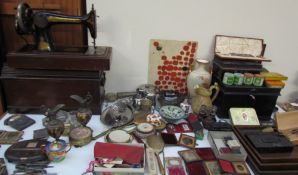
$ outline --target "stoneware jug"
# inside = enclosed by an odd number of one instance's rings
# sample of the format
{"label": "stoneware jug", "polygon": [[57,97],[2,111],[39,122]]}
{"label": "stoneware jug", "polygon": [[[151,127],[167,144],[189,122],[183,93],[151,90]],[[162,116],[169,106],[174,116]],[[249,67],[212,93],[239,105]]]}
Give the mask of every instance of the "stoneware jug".
{"label": "stoneware jug", "polygon": [[207,71],[207,66],[209,63],[209,61],[207,60],[197,59],[196,61],[196,65],[197,65],[196,69],[189,73],[189,74],[187,77],[187,85],[188,91],[190,98],[194,97],[196,95],[194,86],[195,87],[197,85],[202,86],[206,88],[209,88],[211,83],[211,75],[209,71]]}
{"label": "stoneware jug", "polygon": [[[215,99],[217,96],[219,92],[219,87],[217,83],[216,83],[213,85],[208,89],[206,88],[201,86],[197,86],[195,89],[195,91],[196,95],[191,99],[191,106],[194,113],[198,114],[202,105],[206,105],[208,107],[212,107],[212,104]],[[213,92],[213,90],[215,90],[214,95]],[[212,97],[212,93],[213,95]]]}

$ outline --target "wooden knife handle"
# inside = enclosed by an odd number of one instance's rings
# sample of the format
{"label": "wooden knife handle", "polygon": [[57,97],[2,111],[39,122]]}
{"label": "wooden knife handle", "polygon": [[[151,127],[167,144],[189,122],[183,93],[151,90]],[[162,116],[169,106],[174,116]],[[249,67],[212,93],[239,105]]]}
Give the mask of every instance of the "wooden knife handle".
{"label": "wooden knife handle", "polygon": [[156,152],[155,154],[156,158],[158,162],[159,168],[161,175],[165,175],[165,170],[163,165],[158,154]]}

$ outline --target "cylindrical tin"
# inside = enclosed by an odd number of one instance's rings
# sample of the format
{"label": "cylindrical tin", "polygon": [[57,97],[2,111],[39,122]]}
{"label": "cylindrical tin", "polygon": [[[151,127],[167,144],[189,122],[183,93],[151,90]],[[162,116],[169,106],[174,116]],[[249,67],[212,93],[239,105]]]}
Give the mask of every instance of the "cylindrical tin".
{"label": "cylindrical tin", "polygon": [[141,123],[137,125],[135,134],[139,137],[141,138],[145,138],[151,135],[154,135],[155,133],[155,129],[153,125],[148,123]]}
{"label": "cylindrical tin", "polygon": [[243,83],[244,75],[241,73],[234,73],[234,79],[233,84],[236,85],[242,85]]}
{"label": "cylindrical tin", "polygon": [[250,73],[245,73],[244,75],[244,79],[243,83],[246,85],[252,85],[254,77],[254,75]]}
{"label": "cylindrical tin", "polygon": [[262,86],[264,81],[264,76],[263,76],[259,74],[255,74],[254,76],[253,83],[254,86]]}
{"label": "cylindrical tin", "polygon": [[141,110],[146,111],[150,111],[152,107],[153,103],[150,99],[146,98],[142,99],[141,99],[140,103],[141,101],[141,107],[140,105]]}
{"label": "cylindrical tin", "polygon": [[227,85],[233,85],[234,79],[234,74],[229,72],[225,72],[224,75],[223,79],[223,83]]}
{"label": "cylindrical tin", "polygon": [[91,142],[92,138],[92,130],[88,127],[78,127],[71,130],[69,135],[70,143],[75,146],[78,147],[80,147],[86,145]]}

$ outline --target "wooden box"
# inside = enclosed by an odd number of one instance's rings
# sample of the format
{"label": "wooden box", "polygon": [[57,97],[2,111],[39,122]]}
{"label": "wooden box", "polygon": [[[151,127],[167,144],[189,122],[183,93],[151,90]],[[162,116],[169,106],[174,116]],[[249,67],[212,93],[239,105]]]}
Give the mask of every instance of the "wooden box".
{"label": "wooden box", "polygon": [[217,113],[218,117],[223,118],[229,118],[229,109],[232,107],[239,107],[244,108],[246,107],[251,108],[255,108],[258,116],[259,120],[270,120],[275,107],[277,99],[280,94],[281,88],[269,88],[262,86],[263,87],[249,86],[241,86],[231,85],[233,86],[223,84],[220,80],[214,79],[213,81],[218,83],[220,86],[220,91],[217,97],[214,102],[214,105],[217,106]]}
{"label": "wooden box", "polygon": [[215,38],[215,51],[214,49],[215,56],[221,59],[228,60],[232,60],[253,61],[272,61],[263,57],[265,49],[265,45],[263,39],[240,37],[229,36],[217,35]]}
{"label": "wooden box", "polygon": [[286,112],[280,113],[276,113],[275,116],[276,125],[279,132],[283,133],[284,135],[288,137],[288,138],[294,145],[298,145],[298,110],[296,111]]}
{"label": "wooden box", "polygon": [[[145,168],[146,164],[145,157],[145,153],[144,151],[144,156],[143,165],[142,167],[134,168],[109,168],[94,166],[94,171],[95,175],[129,175],[144,175],[145,173]],[[144,147],[144,144],[134,144],[118,143],[121,145],[128,145],[138,147]]]}
{"label": "wooden box", "polygon": [[234,140],[238,140],[234,133],[229,131],[225,132],[221,131],[209,131],[208,134],[208,140],[213,151],[217,159],[221,159],[229,161],[245,161],[247,156],[247,154],[245,150],[241,144],[240,147],[240,152],[239,154],[229,153],[221,153],[215,141],[215,139],[223,139],[227,137],[231,137]]}
{"label": "wooden box", "polygon": [[112,51],[112,47],[102,47],[104,46],[93,48],[95,47],[69,47],[59,48],[58,51],[52,52],[43,52],[34,50],[32,45],[28,45],[15,52],[9,52],[7,55],[7,60],[8,66],[15,68],[30,69],[60,70],[79,70],[90,71],[109,70],[110,66],[110,60]]}
{"label": "wooden box", "polygon": [[298,174],[298,147],[296,146],[292,152],[288,153],[259,153],[248,139],[246,136],[246,133],[251,133],[262,132],[263,127],[257,126],[234,126],[233,129],[235,134],[238,138],[241,143],[244,147],[248,154],[248,162],[251,166],[254,171],[258,174],[274,174],[279,175],[290,174],[288,175],[294,174]]}
{"label": "wooden box", "polygon": [[69,98],[70,95],[76,94],[84,97],[89,91],[93,97],[93,101],[91,105],[94,114],[99,114],[101,111],[101,104],[103,103],[104,93],[105,75],[103,71],[66,71],[40,70],[18,69],[11,68],[5,65],[2,70],[2,74],[0,78],[2,87],[4,100],[7,110],[11,113],[41,113],[41,105],[44,105],[48,107],[53,107],[60,103],[65,104],[65,110],[76,110],[80,105],[74,100]]}

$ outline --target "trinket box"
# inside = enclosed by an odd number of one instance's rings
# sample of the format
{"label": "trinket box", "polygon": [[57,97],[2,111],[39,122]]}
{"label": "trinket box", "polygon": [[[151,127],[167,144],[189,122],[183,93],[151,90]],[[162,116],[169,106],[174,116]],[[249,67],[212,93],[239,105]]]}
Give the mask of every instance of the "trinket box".
{"label": "trinket box", "polygon": [[202,159],[196,152],[195,150],[191,149],[192,150],[188,150],[178,151],[178,153],[182,159],[183,159],[185,163],[189,163],[199,161],[203,160]]}
{"label": "trinket box", "polygon": [[205,161],[204,160],[203,165],[205,169],[206,174],[209,175],[221,174],[221,170],[219,165],[217,161]]}
{"label": "trinket box", "polygon": [[72,129],[69,135],[69,137],[70,143],[76,147],[80,147],[86,145],[91,142],[92,138],[92,132],[93,132],[91,128],[87,127],[79,127]]}
{"label": "trinket box", "polygon": [[15,129],[19,131],[21,131],[34,124],[35,122],[36,121],[27,116],[22,114],[15,114],[11,116],[4,121],[4,124],[7,125],[8,125]]}
{"label": "trinket box", "polygon": [[189,175],[206,175],[205,170],[203,164],[203,162],[194,162],[186,164],[186,168]]}
{"label": "trinket box", "polygon": [[42,147],[44,147],[47,143],[47,141],[46,140],[34,139],[32,140],[26,140],[18,142],[10,146],[5,152],[5,157],[9,162],[18,163],[30,163],[40,161],[44,161],[48,160],[47,156],[45,152]]}
{"label": "trinket box", "polygon": [[213,151],[210,147],[205,147],[207,148],[195,148],[196,153],[202,158],[202,160],[206,161],[215,160],[216,160],[216,158]]}
{"label": "trinket box", "polygon": [[259,126],[260,124],[258,118],[258,117],[254,108],[230,108],[229,112],[231,120],[233,125],[239,126],[243,125],[248,126]]}
{"label": "trinket box", "polygon": [[191,126],[188,122],[181,122],[183,123],[175,124],[168,124],[166,125],[166,129],[168,133],[188,133],[193,131],[193,130]]}
{"label": "trinket box", "polygon": [[[250,141],[247,136],[247,134],[250,134],[263,133],[264,127],[256,126],[234,126],[233,129],[239,140],[247,152],[247,161],[252,169],[256,174],[270,174],[277,175],[292,174],[290,175],[298,174],[298,148],[296,145],[294,148],[292,152],[290,153],[286,152],[286,153],[281,152],[275,153],[261,153],[254,147]],[[276,133],[276,131],[275,131],[271,133]]]}
{"label": "trinket box", "polygon": [[217,108],[216,113],[218,117],[223,118],[229,118],[229,109],[234,107],[245,108],[254,108],[256,111],[259,120],[270,120],[273,112],[275,108],[277,99],[280,94],[281,88],[270,88],[263,86],[259,87],[255,86],[231,86],[223,84],[220,80],[218,80],[214,77],[213,81],[218,82],[220,87],[220,91],[217,97],[214,102],[214,104]]}
{"label": "trinket box", "polygon": [[247,154],[244,148],[240,145],[240,147],[239,151],[232,151],[230,147],[228,146],[227,141],[230,140],[235,140],[239,143],[240,143],[234,133],[230,131],[222,132],[224,131],[209,131],[208,134],[208,140],[213,151],[217,159],[221,159],[229,161],[245,161]]}
{"label": "trinket box", "polygon": [[22,137],[24,133],[24,131],[6,131],[0,130],[0,144],[13,144],[19,141]]}
{"label": "trinket box", "polygon": [[133,139],[133,138],[130,134],[123,130],[114,130],[112,131],[108,134],[107,134],[105,138],[106,142],[111,143],[128,143],[132,141]]}
{"label": "trinket box", "polygon": [[118,144],[106,143],[96,142],[95,146],[94,147],[94,157],[96,158],[100,157],[105,158],[113,158],[118,157],[122,159],[124,163],[125,162],[131,165],[136,165],[134,166],[129,166],[125,168],[116,168],[114,167],[110,168],[104,167],[94,166],[94,171],[96,175],[102,175],[106,174],[115,175],[120,174],[135,175],[139,175],[144,174],[146,161],[145,160],[145,152],[144,145],[142,144],[123,144],[125,143]]}
{"label": "trinket box", "polygon": [[222,171],[222,172],[226,173],[233,174],[235,173],[232,163],[229,161],[223,160],[219,160],[218,162]]}
{"label": "trinket box", "polygon": [[272,61],[269,59],[267,59],[263,57],[265,50],[265,45],[263,39],[252,38],[242,37],[229,36],[217,35],[215,38],[215,50],[214,52],[217,57],[221,59],[233,60],[252,61]]}
{"label": "trinket box", "polygon": [[186,175],[181,158],[177,157],[165,157],[166,164],[165,166],[169,175]]}
{"label": "trinket box", "polygon": [[139,137],[143,139],[151,135],[154,135],[155,133],[155,129],[153,125],[148,123],[141,123],[137,125],[135,134]]}
{"label": "trinket box", "polygon": [[160,134],[163,140],[166,145],[177,145],[178,143],[178,141],[175,134],[171,133],[162,133]]}
{"label": "trinket box", "polygon": [[232,162],[232,164],[235,170],[236,174],[247,175],[251,174],[250,173],[247,166],[245,162]]}
{"label": "trinket box", "polygon": [[184,146],[190,148],[195,148],[196,144],[196,139],[195,137],[184,134],[181,134],[178,142],[179,145]]}
{"label": "trinket box", "polygon": [[291,152],[293,149],[293,145],[285,136],[275,133],[251,133],[246,135],[248,139],[256,149],[258,152],[263,153],[272,153]]}

